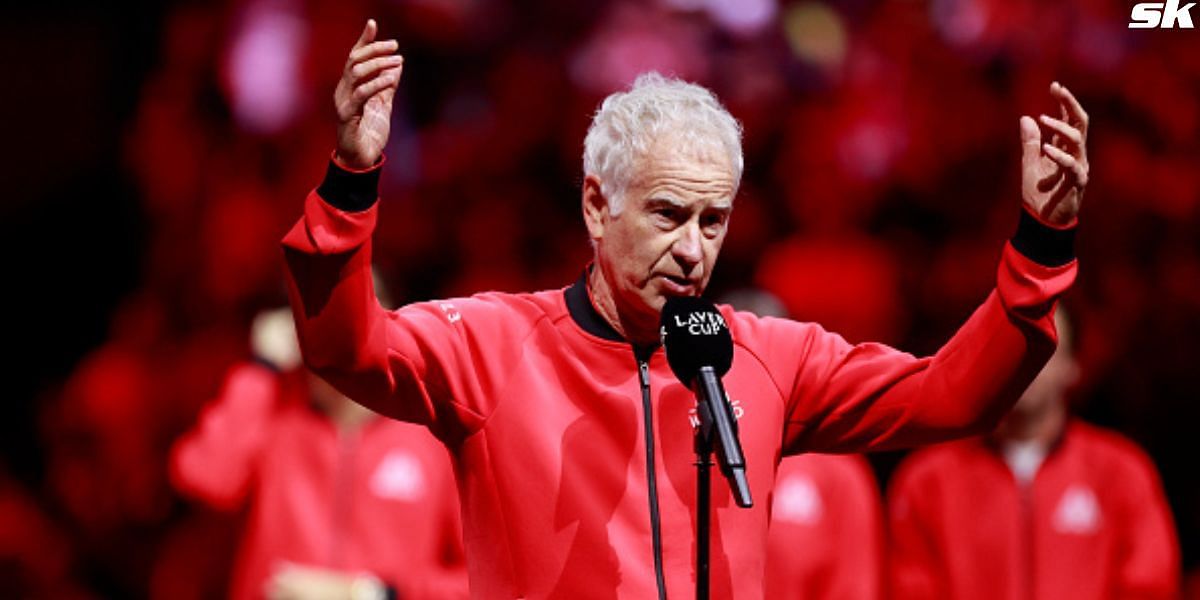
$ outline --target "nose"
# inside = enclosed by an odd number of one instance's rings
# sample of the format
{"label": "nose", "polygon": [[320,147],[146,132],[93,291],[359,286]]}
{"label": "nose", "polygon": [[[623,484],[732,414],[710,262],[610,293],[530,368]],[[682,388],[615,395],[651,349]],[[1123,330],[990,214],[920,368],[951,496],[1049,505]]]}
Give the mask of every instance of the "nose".
{"label": "nose", "polygon": [[702,262],[703,255],[699,223],[690,222],[678,229],[679,233],[672,246],[672,254],[677,263],[683,270],[684,276],[690,276],[693,269]]}

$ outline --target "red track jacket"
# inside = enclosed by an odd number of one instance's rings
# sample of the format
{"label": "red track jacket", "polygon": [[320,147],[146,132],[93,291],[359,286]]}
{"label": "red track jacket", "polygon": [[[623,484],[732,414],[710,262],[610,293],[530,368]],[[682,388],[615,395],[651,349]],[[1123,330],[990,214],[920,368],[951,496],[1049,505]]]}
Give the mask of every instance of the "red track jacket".
{"label": "red track jacket", "polygon": [[281,400],[276,373],[252,362],[232,369],[218,400],[206,408],[197,427],[178,441],[172,453],[172,479],[181,491],[216,508],[234,510],[249,503],[249,512],[234,568],[231,597],[241,599],[259,598],[279,560],[356,573],[369,572],[394,587],[402,598],[465,598],[468,592],[459,539],[458,506],[446,451],[421,428],[378,417],[352,433],[339,433],[333,422],[300,399]]}
{"label": "red track jacket", "polygon": [[1001,454],[983,439],[966,440],[917,452],[900,466],[889,492],[891,580],[894,599],[958,598],[1007,600],[1030,599],[1175,598],[1178,593],[1180,556],[1169,511],[1152,462],[1131,442],[1116,434],[1075,421],[1069,424],[1058,444],[1049,452],[1029,489],[1019,488]]}
{"label": "red track jacket", "polygon": [[878,600],[883,597],[884,538],[882,508],[875,478],[867,461],[860,456],[807,454],[783,459],[778,470],[769,532],[765,597],[775,599],[798,598],[828,600]]}
{"label": "red track jacket", "polygon": [[[695,398],[672,374],[660,347],[636,350],[618,337],[591,305],[583,278],[570,288],[522,294],[486,293],[467,298],[411,304],[391,313],[378,306],[371,281],[371,236],[376,223],[378,170],[352,174],[331,164],[323,185],[307,197],[303,216],[284,238],[290,295],[306,363],[347,395],[391,417],[427,425],[451,450],[456,459],[472,594],[479,598],[683,598],[693,595],[695,477],[690,416]],[[917,358],[879,344],[852,345],[814,324],[759,317],[722,308],[734,341],[733,367],[723,380],[737,413],[750,486],[758,498],[752,510],[735,507],[723,478],[714,478],[711,580],[713,598],[761,598],[771,488],[780,455],[806,451],[849,452],[898,448],[982,432],[994,425],[1042,366],[1055,346],[1053,300],[1071,284],[1076,270],[1067,231],[1052,230],[1027,217],[1001,259],[996,289],[954,337],[933,357]],[[1043,266],[1027,256],[1067,256],[1056,266]]]}

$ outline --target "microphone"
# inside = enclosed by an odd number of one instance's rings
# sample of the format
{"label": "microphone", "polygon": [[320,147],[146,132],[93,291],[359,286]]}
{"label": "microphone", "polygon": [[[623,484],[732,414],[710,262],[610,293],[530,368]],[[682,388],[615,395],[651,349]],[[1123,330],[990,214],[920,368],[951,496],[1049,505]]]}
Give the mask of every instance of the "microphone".
{"label": "microphone", "polygon": [[732,339],[727,325],[722,315],[711,302],[697,297],[669,297],[661,313],[660,333],[670,367],[678,379],[696,394],[701,426],[697,436],[698,453],[702,447],[711,449],[715,437],[719,465],[729,484],[738,505],[744,508],[752,506],[748,481],[745,474],[746,467],[737,432],[737,424],[720,378],[731,368],[733,354]]}

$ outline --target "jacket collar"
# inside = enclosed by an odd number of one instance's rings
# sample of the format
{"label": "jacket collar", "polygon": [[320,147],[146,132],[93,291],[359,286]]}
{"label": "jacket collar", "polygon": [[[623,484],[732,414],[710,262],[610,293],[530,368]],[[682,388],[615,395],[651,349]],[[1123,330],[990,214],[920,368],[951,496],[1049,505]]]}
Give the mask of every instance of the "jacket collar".
{"label": "jacket collar", "polygon": [[585,268],[575,283],[568,287],[564,292],[566,304],[571,318],[586,332],[602,339],[619,342],[625,341],[623,337],[604,319],[596,309],[591,300],[587,280],[591,265]]}
{"label": "jacket collar", "polygon": [[[628,343],[612,325],[602,317],[592,302],[588,285],[588,277],[593,265],[589,265],[581,274],[577,280],[563,292],[568,311],[573,321],[581,327],[585,332],[605,340]],[[653,353],[659,348],[660,343],[647,346],[631,346],[638,359],[648,361]]]}

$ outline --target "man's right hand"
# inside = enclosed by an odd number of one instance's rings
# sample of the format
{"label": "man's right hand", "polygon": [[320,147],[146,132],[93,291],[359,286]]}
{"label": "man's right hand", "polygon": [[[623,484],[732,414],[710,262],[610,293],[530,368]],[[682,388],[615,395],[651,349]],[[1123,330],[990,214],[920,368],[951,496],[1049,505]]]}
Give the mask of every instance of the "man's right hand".
{"label": "man's right hand", "polygon": [[335,158],[344,166],[353,169],[366,169],[377,163],[388,140],[393,101],[403,68],[403,57],[393,54],[399,46],[395,40],[374,41],[379,27],[373,19],[367,21],[365,28],[350,53],[333,97],[338,117],[338,140]]}

